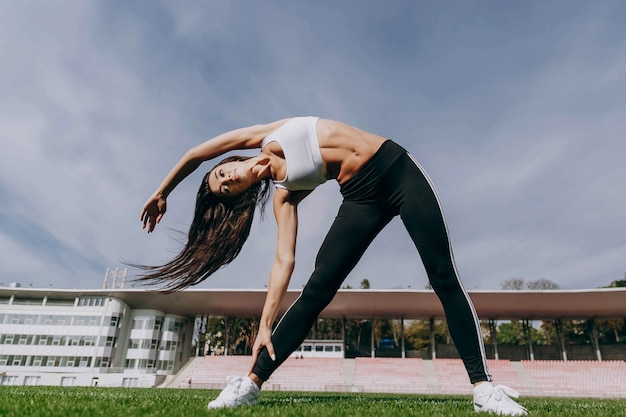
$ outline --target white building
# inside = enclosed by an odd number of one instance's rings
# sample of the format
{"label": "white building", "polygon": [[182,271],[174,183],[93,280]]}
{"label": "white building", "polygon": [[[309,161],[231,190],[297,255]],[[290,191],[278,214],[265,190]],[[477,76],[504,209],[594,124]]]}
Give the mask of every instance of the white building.
{"label": "white building", "polygon": [[193,318],[165,313],[155,309],[133,309],[125,302],[98,290],[90,294],[85,290],[76,293],[71,291],[38,290],[32,291],[15,289],[12,294],[0,293],[0,385],[129,386],[155,386],[164,380],[166,376],[175,374],[189,359],[193,328]]}
{"label": "white building", "polygon": [[307,339],[290,355],[291,357],[302,358],[318,357],[325,358],[344,358],[344,340],[317,340]]}

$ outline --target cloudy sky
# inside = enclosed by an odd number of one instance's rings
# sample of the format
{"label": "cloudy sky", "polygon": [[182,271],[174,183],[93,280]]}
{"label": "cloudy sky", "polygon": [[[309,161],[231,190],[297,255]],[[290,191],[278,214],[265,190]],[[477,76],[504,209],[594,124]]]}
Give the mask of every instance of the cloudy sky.
{"label": "cloudy sky", "polygon": [[[626,30],[626,3],[621,1],[326,1],[56,1],[0,1],[0,283],[20,282],[22,286],[66,288],[101,288],[106,269],[124,268],[123,260],[153,265],[168,261],[178,250],[191,220],[196,189],[210,162],[188,178],[169,197],[167,214],[156,231],[148,236],[141,228],[138,215],[145,201],[185,150],[226,130],[292,116],[313,115],[336,119],[393,139],[408,149],[430,173],[443,202],[459,269],[467,289],[499,289],[503,281],[515,277],[530,281],[544,278],[570,289],[595,288],[623,278],[626,271]],[[355,287],[366,277],[374,288],[424,288],[428,282],[415,249],[397,218],[378,238],[345,283]],[[273,258],[276,229],[270,209],[264,221],[256,220],[251,235],[239,258],[200,286],[218,288],[264,288]],[[313,259],[340,203],[337,183],[328,182],[302,202],[297,264],[290,288],[301,288],[312,271]]]}

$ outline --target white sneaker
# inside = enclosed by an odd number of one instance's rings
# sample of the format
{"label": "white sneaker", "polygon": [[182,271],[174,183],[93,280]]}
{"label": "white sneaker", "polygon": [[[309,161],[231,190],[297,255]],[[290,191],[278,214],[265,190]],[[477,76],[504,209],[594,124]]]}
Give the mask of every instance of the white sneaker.
{"label": "white sneaker", "polygon": [[504,385],[498,385],[494,387],[490,382],[485,382],[473,388],[474,400],[474,408],[476,412],[484,412],[493,413],[498,415],[519,416],[523,416],[528,414],[527,409],[508,397],[519,398],[519,393],[513,389]]}
{"label": "white sneaker", "polygon": [[229,377],[227,386],[223,389],[217,398],[208,404],[208,409],[227,408],[233,408],[246,405],[256,405],[258,402],[258,397],[261,389],[248,377]]}

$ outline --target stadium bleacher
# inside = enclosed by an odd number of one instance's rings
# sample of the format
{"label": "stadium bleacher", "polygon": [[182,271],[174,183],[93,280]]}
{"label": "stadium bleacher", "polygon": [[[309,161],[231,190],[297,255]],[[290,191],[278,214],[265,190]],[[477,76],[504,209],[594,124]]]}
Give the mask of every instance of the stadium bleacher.
{"label": "stadium bleacher", "polygon": [[294,391],[325,391],[334,390],[329,387],[338,387],[343,385],[344,362],[344,358],[305,358],[297,359],[291,356],[278,368],[266,383],[270,389],[274,389]]}
{"label": "stadium bleacher", "polygon": [[422,393],[426,393],[431,392],[421,359],[374,358],[359,357],[355,359],[355,367],[353,385],[365,392]]}
{"label": "stadium bleacher", "polygon": [[[471,395],[471,388],[461,359],[443,359],[427,360],[412,358],[373,358],[361,357],[354,359],[332,358],[305,358],[297,359],[292,357],[285,361],[264,385],[264,390],[301,391],[346,391],[396,393],[456,394]],[[527,396],[579,397],[602,398],[626,398],[626,361],[528,361],[488,360],[488,366],[496,384],[504,384]],[[227,377],[244,375],[249,371],[250,356],[206,356],[192,359],[166,386],[180,387],[220,389],[225,386]]]}
{"label": "stadium bleacher", "polygon": [[626,390],[626,362],[620,361],[536,361],[520,361],[527,370],[544,395],[551,396],[586,397],[624,397]]}

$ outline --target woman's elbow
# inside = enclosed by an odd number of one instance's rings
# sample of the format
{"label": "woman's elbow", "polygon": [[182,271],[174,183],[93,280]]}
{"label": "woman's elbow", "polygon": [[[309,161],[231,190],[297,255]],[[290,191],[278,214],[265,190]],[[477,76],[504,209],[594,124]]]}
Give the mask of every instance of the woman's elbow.
{"label": "woman's elbow", "polygon": [[183,159],[189,162],[202,162],[208,159],[204,152],[203,153],[203,148],[199,145],[194,147],[193,147],[187,151],[183,157]]}
{"label": "woman's elbow", "polygon": [[277,256],[276,261],[276,265],[282,270],[286,271],[290,273],[294,270],[295,266],[295,257],[291,256]]}

